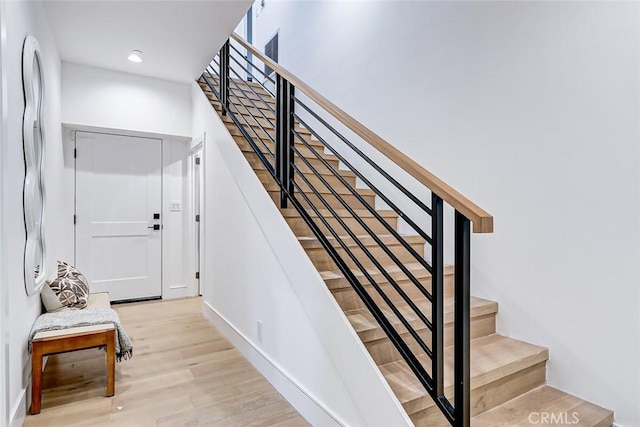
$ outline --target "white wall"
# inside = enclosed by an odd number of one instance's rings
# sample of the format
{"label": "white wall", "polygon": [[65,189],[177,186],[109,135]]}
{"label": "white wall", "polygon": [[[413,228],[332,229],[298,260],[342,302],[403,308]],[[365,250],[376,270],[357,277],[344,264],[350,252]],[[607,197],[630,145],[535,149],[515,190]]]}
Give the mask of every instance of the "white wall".
{"label": "white wall", "polygon": [[614,410],[619,426],[640,426],[640,320],[639,315],[640,251],[639,54],[639,3],[571,2],[267,2],[263,9],[256,3],[254,42],[259,47],[280,27],[280,63],[328,98],[494,215],[495,234],[474,236],[472,244],[472,293],[500,302],[499,333],[550,347],[548,383]]}
{"label": "white wall", "polygon": [[[192,278],[195,273],[189,255],[189,228],[185,226],[191,216],[188,207],[188,144],[190,140],[192,119],[191,90],[189,85],[76,64],[62,63],[62,120],[67,130],[65,134],[67,184],[69,191],[73,191],[74,170],[73,145],[71,130],[90,130],[126,135],[155,137],[163,140],[163,196],[161,217],[163,225],[162,266],[162,298],[176,298],[195,295],[197,291]],[[180,200],[182,207],[180,212],[170,211],[171,200]],[[64,217],[72,219],[73,206],[68,206]]]}
{"label": "white wall", "polygon": [[[201,272],[205,314],[236,346],[312,425],[333,425],[402,426],[411,424],[389,387],[383,380],[374,363],[276,207],[219,118],[198,86],[193,84],[194,112],[193,135],[205,132],[204,169],[206,191],[203,216],[204,236],[204,264]],[[257,336],[257,320],[263,323],[263,339]]]}
{"label": "white wall", "polygon": [[[9,319],[9,289],[5,274],[6,270],[3,265],[4,259],[3,251],[4,235],[4,221],[0,221],[0,425],[4,426],[9,424],[9,404],[8,379],[9,375],[8,366],[9,336],[7,335],[9,331],[8,325]],[[4,201],[3,195],[4,169],[5,148],[7,139],[7,100],[6,93],[7,89],[5,54],[5,37],[0,36],[0,200]],[[6,34],[5,27],[5,17],[6,15],[5,2],[0,2],[0,34]]]}
{"label": "white wall", "polygon": [[163,80],[64,62],[62,76],[63,96],[62,123],[80,123],[90,126],[187,137],[191,137],[191,97],[189,84]]}
{"label": "white wall", "polygon": [[56,259],[67,257],[72,252],[68,237],[72,230],[65,225],[58,214],[64,204],[72,202],[73,197],[63,192],[63,153],[60,126],[61,113],[60,108],[60,60],[42,4],[38,2],[6,2],[3,10],[6,29],[6,40],[2,71],[7,80],[7,139],[3,140],[2,155],[3,168],[2,183],[3,187],[2,210],[3,241],[2,264],[4,268],[11,266],[3,272],[1,287],[9,287],[9,378],[8,406],[12,424],[20,425],[25,415],[27,402],[26,393],[30,380],[30,359],[27,349],[28,334],[35,319],[40,313],[40,299],[38,295],[30,297],[26,296],[22,269],[25,238],[22,199],[24,164],[22,144],[22,117],[24,109],[21,72],[23,42],[26,35],[31,34],[38,39],[42,53],[45,84],[44,130],[46,135],[45,174],[47,201],[45,215],[47,247],[47,262],[53,267]]}

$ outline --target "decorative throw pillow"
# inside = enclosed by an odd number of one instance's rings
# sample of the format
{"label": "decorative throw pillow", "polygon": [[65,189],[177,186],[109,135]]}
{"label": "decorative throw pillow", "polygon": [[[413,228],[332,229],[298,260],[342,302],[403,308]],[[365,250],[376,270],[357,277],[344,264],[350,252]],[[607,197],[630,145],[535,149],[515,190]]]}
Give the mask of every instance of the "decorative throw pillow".
{"label": "decorative throw pillow", "polygon": [[[41,297],[47,311],[55,311],[64,307],[81,309],[86,307],[89,295],[89,288],[87,279],[74,267],[67,263],[58,260],[58,271],[57,278],[47,282],[41,293]],[[51,292],[56,296],[55,301],[52,297]],[[49,290],[44,289],[48,287]]]}

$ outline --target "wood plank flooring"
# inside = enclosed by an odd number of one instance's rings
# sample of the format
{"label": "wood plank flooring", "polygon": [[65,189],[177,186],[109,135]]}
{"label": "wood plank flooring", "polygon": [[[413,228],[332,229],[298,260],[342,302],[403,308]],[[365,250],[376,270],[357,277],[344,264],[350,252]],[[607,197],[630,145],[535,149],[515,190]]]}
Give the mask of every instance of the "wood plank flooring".
{"label": "wood plank flooring", "polygon": [[105,375],[104,350],[93,349],[51,356],[47,363],[43,379],[42,413],[27,416],[24,426],[127,426],[264,426],[293,427],[309,425],[288,403],[201,314],[202,298],[184,299],[115,305],[124,327],[134,344],[134,357],[116,365],[116,395],[111,398],[105,397]]}

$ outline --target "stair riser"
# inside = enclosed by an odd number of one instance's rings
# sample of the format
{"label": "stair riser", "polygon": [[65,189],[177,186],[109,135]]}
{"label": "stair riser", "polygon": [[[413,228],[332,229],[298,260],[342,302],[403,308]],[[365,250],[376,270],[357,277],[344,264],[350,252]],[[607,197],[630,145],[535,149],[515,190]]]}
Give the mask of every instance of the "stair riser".
{"label": "stair riser", "polygon": [[[268,171],[264,170],[257,170],[256,173],[263,184],[271,182],[275,182],[274,179]],[[314,175],[309,172],[304,175],[309,180],[311,184],[317,188],[327,188],[318,177]],[[334,176],[328,175],[321,175],[333,188],[344,188],[343,184]],[[355,189],[355,177],[345,177],[345,181]],[[388,218],[389,221],[394,220],[395,222],[395,218]],[[300,182],[303,181],[302,178],[299,178]]]}
{"label": "stair riser", "polygon": [[[305,250],[318,270],[336,270],[337,268],[327,253],[323,248],[314,248]],[[398,244],[387,245],[401,262],[416,262],[414,258]],[[366,247],[374,258],[380,261],[382,265],[389,265],[389,261],[388,257],[378,245]],[[364,267],[370,267],[374,265],[370,258],[363,253],[358,247],[349,247],[350,250]],[[337,250],[337,252],[350,268],[354,268],[356,265],[340,246]],[[424,251],[424,244],[412,244],[411,246],[421,255]]]}
{"label": "stair riser", "polygon": [[[240,135],[240,131],[234,125],[231,133],[239,147],[244,151],[254,150],[244,136]],[[256,136],[249,131],[249,136],[253,139],[263,153],[268,153],[269,149],[273,153],[275,153],[275,144],[267,138],[261,140],[254,137]],[[319,161],[315,153],[308,147],[300,143],[296,143],[295,149],[307,159]],[[336,160],[336,157],[330,154],[324,153],[324,150],[320,147],[314,146],[313,149],[323,158],[332,162]],[[299,165],[303,166],[305,165],[304,161],[299,159],[296,153],[294,161]],[[356,181],[354,177],[352,181]],[[337,178],[333,177],[337,181]]]}
{"label": "stair riser", "polygon": [[[275,133],[275,119],[266,120],[260,113],[254,117],[244,114],[242,115],[252,127],[258,130],[262,128],[268,132],[272,135],[276,134]],[[228,116],[223,119],[223,121],[227,126],[232,134],[239,134],[236,127],[235,122]],[[245,121],[241,118],[239,118],[240,124],[246,125]],[[236,133],[232,132],[235,128]],[[268,118],[266,114],[264,115]]]}
{"label": "stair riser", "polygon": [[[267,115],[263,115],[259,113],[253,117],[243,112],[242,116],[247,119],[247,121],[253,128],[260,129],[262,128],[270,134],[274,136],[275,132],[276,120],[271,118]],[[312,134],[306,129],[296,125],[295,130],[300,136],[309,140]],[[226,115],[222,120],[230,129],[235,128],[237,129],[234,121]],[[321,142],[313,139],[312,144],[319,146],[324,146]],[[241,124],[246,125],[245,121],[240,116],[238,118]],[[296,143],[301,143],[297,137],[296,139]]]}
{"label": "stair riser", "polygon": [[[352,288],[350,286],[332,290],[334,297],[343,310],[347,311],[355,309],[366,308],[364,304]],[[401,280],[397,280],[398,286],[412,299],[421,299],[425,297],[415,285],[415,284],[405,277]],[[376,282],[395,304],[404,301],[391,284],[382,277],[376,278]],[[445,298],[452,297],[454,288],[453,284],[454,278],[453,274],[444,275],[444,290]],[[428,292],[431,292],[431,276],[428,277],[418,278],[418,280]],[[365,279],[364,282],[368,283],[364,286],[370,295],[377,295],[377,292]]]}
{"label": "stair riser", "polygon": [[[321,193],[322,198],[333,208],[340,209],[344,209],[344,206],[333,194]],[[305,193],[312,205],[319,209],[326,209],[326,207],[318,196],[317,196],[309,191]],[[362,204],[358,201],[357,197],[351,194],[342,194],[341,197],[348,205],[358,207],[358,209],[362,209]],[[279,203],[280,197],[280,190],[268,190],[273,200],[277,203]],[[361,195],[362,199],[371,206],[374,206],[375,202],[375,196]],[[309,205],[302,196],[298,195],[297,199],[305,206]],[[347,233],[338,228],[339,235],[345,235]]]}
{"label": "stair riser", "polygon": [[[235,82],[244,88],[249,86],[253,87],[256,92],[260,91],[264,91],[264,93],[268,93],[261,87],[260,83],[235,80]],[[213,82],[216,87],[218,87],[218,76],[214,75],[211,76],[207,75],[209,81]],[[199,82],[201,86],[206,86],[207,90],[209,88],[202,78]],[[230,76],[233,77],[235,76]]]}
{"label": "stair riser", "polygon": [[[471,388],[471,415],[475,416],[491,409],[539,386],[546,382],[546,363],[542,362],[477,388]],[[416,427],[444,427],[449,426],[440,411],[424,397],[424,402],[416,401],[403,405]],[[447,396],[452,396],[453,392],[451,387],[444,391]],[[424,409],[415,409],[425,405],[429,405]]]}
{"label": "stair riser", "polygon": [[[246,93],[244,95],[239,88],[232,84],[229,88],[234,90],[232,91],[230,90],[229,96],[232,101],[237,101],[236,96],[244,103],[250,104],[252,100],[256,105],[265,106],[265,105],[260,98],[264,99],[265,101],[275,109],[275,103],[271,95],[263,91],[258,90],[254,88],[257,95],[252,92],[251,89],[245,86],[241,86],[241,89]],[[207,95],[214,95],[207,85],[204,91]],[[215,89],[219,91],[218,85],[214,85]],[[250,99],[251,101],[247,100]]]}
{"label": "stair riser", "polygon": [[[307,225],[302,218],[285,218],[297,237],[312,237],[314,236],[311,230]],[[342,221],[353,231],[359,235],[367,235],[367,233],[361,225],[352,217],[341,217]],[[364,221],[373,232],[377,234],[383,234],[388,233],[387,229],[377,220],[372,218],[365,218]],[[343,229],[342,227],[336,219],[331,218],[327,218],[327,222],[329,222],[330,226],[337,230]],[[388,224],[394,229],[397,227],[397,218],[385,218]],[[325,229],[320,219],[313,217],[314,222],[320,226],[323,230]]]}
{"label": "stair riser", "polygon": [[[369,352],[378,365],[380,365],[402,359],[401,355],[386,336],[381,329],[375,334],[384,337],[382,338],[364,343]],[[471,339],[489,335],[496,332],[496,313],[475,317],[471,319]],[[427,345],[431,348],[431,332],[424,325],[417,322],[412,322],[412,326],[414,326],[419,335]],[[414,353],[420,353],[424,351],[419,346],[411,335],[407,332],[401,334],[401,336]],[[444,330],[444,345],[447,346],[453,345],[454,332],[452,323],[446,323]]]}
{"label": "stair riser", "polygon": [[[260,160],[255,152],[251,151],[243,151],[244,156],[245,156],[254,170],[258,169],[265,169]],[[312,159],[308,162],[319,172],[322,172],[323,174],[328,172],[327,168],[317,159]],[[300,163],[297,167],[304,173],[312,173],[307,165]],[[338,165],[338,160],[327,160],[330,166],[337,169]],[[272,165],[274,161],[271,156],[265,156]]]}
{"label": "stair riser", "polygon": [[[247,105],[247,109],[241,106],[233,107],[235,106],[230,106],[230,110],[235,114],[239,114],[249,116],[249,114],[259,118],[263,118],[263,114],[268,118],[273,121],[275,121],[275,114],[270,110],[266,107],[256,104],[257,108],[251,105]],[[221,105],[213,95],[209,95],[209,99],[214,107],[215,110],[220,114],[222,110]],[[240,118],[237,119],[244,124],[244,121]]]}

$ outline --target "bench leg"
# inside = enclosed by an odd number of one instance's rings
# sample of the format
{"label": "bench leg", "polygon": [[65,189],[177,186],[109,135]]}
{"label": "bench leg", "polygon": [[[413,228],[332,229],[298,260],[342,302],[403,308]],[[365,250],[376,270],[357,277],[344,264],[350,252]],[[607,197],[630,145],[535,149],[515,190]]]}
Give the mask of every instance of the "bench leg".
{"label": "bench leg", "polygon": [[107,397],[114,396],[115,392],[115,330],[107,331],[107,344],[106,353],[107,375]]}
{"label": "bench leg", "polygon": [[32,374],[31,407],[30,414],[39,414],[41,410],[42,379],[43,351],[41,343],[35,341],[32,345]]}

